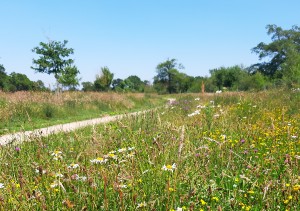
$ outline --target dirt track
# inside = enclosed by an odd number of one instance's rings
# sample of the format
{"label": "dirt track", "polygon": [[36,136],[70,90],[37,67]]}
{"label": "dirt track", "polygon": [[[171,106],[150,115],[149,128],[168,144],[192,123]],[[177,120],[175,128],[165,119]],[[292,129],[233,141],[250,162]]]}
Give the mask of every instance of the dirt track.
{"label": "dirt track", "polygon": [[[144,110],[146,111],[135,112],[127,114],[118,115],[112,116],[107,116],[100,118],[69,123],[56,125],[44,128],[42,128],[31,131],[18,132],[13,134],[8,134],[0,137],[0,145],[6,145],[11,143],[13,144],[20,143],[24,141],[30,141],[35,138],[41,136],[48,136],[48,135],[57,133],[62,132],[68,132],[91,125],[94,125],[106,123],[113,121],[119,120],[127,116],[133,116],[137,115],[151,111],[152,110]],[[170,104],[176,100],[174,99],[168,99],[169,103]]]}

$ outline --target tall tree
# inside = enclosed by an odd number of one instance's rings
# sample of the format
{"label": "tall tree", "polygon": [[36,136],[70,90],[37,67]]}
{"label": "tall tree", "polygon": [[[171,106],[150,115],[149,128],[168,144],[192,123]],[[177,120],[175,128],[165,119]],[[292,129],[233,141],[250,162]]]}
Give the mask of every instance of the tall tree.
{"label": "tall tree", "polygon": [[[266,27],[268,35],[271,35],[272,42],[268,44],[262,42],[252,49],[252,51],[258,54],[260,60],[267,59],[267,61],[253,65],[250,69],[253,73],[258,71],[269,77],[274,78],[283,78],[286,70],[289,72],[287,69],[291,70],[299,65],[299,60],[295,63],[288,59],[291,57],[298,57],[300,52],[300,27],[294,25],[290,30],[285,30],[275,25],[267,25]],[[299,72],[292,77],[300,77]]]}
{"label": "tall tree", "polygon": [[157,74],[154,78],[154,83],[155,89],[159,92],[163,93],[165,92],[172,93],[177,91],[173,88],[174,84],[172,81],[175,77],[176,79],[176,73],[178,73],[178,69],[183,69],[183,66],[180,64],[178,64],[176,59],[170,59],[172,60],[166,59],[168,60],[157,65],[156,70]]}
{"label": "tall tree", "polygon": [[[40,56],[38,59],[33,59],[33,64],[36,66],[30,67],[37,72],[51,74],[53,74],[58,83],[64,86],[74,86],[78,85],[79,80],[74,80],[79,72],[78,69],[73,66],[74,60],[67,57],[74,53],[74,49],[66,47],[68,41],[64,40],[63,42],[57,41],[50,41],[47,43],[40,42],[40,46],[33,48],[32,51]],[[67,81],[66,77],[71,77],[71,79]],[[72,82],[72,84],[69,83]]]}
{"label": "tall tree", "polygon": [[107,67],[102,67],[101,70],[101,74],[97,75],[95,80],[94,85],[96,91],[108,91],[112,82],[114,74],[110,72],[109,68]]}

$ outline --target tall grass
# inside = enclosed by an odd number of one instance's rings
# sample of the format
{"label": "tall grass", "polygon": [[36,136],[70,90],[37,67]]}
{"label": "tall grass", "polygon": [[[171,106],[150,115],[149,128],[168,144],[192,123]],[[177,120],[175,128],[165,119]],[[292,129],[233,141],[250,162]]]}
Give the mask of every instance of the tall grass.
{"label": "tall grass", "polygon": [[159,108],[135,117],[130,117],[117,122],[86,128],[70,133],[57,134],[44,138],[32,138],[32,142],[27,142],[17,146],[12,144],[1,148],[0,179],[0,207],[4,210],[63,210],[67,209],[82,210],[299,210],[300,183],[299,170],[300,149],[299,134],[300,130],[299,113],[293,110],[299,110],[298,100],[299,93],[270,92],[250,94],[200,95],[178,96],[178,100],[167,108]]}
{"label": "tall grass", "polygon": [[8,93],[0,92],[0,135],[11,132],[23,130],[27,130],[62,123],[92,118],[96,118],[104,115],[108,115],[136,110],[144,109],[161,105],[166,101],[163,97],[155,95],[143,94],[119,94],[115,93],[71,92],[66,92],[59,94],[44,92],[24,92]]}

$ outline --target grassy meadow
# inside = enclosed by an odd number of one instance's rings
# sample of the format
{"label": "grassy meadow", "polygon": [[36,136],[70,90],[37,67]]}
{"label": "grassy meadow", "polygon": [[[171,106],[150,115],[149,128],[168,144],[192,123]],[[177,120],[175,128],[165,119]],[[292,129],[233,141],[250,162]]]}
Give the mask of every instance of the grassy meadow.
{"label": "grassy meadow", "polygon": [[19,131],[36,129],[53,125],[94,118],[98,118],[103,116],[135,111],[150,108],[157,106],[162,105],[167,101],[163,97],[152,94],[126,93],[128,94],[108,93],[82,92],[65,92],[57,94],[50,92],[24,92],[6,93],[0,91],[0,135]]}
{"label": "grassy meadow", "polygon": [[[161,107],[141,115],[102,125],[84,128],[70,133],[62,133],[41,138],[37,137],[28,142],[18,145],[1,146],[0,179],[0,210],[168,210],[198,210],[219,210],[299,210],[300,198],[300,111],[300,92],[269,91],[257,93],[226,93],[206,95],[176,95],[177,101],[167,107]],[[124,97],[119,103],[127,102],[128,96],[118,95],[118,99]],[[82,98],[90,100],[91,95],[82,94]],[[36,101],[29,101],[24,106],[30,106]],[[42,98],[50,105],[52,100]],[[6,107],[3,99],[0,105]]]}

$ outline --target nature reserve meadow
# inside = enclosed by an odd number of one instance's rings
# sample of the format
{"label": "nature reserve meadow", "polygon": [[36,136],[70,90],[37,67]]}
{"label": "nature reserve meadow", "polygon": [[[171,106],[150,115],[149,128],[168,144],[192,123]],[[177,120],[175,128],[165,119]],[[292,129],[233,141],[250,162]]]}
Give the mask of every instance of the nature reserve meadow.
{"label": "nature reserve meadow", "polygon": [[57,123],[95,117],[128,112],[135,109],[148,109],[146,113],[101,125],[97,125],[67,133],[61,133],[44,137],[32,137],[29,141],[21,143],[12,143],[1,147],[0,178],[0,210],[190,210],[299,210],[300,184],[299,166],[300,158],[300,115],[299,111],[300,91],[273,90],[262,92],[249,93],[239,92],[232,92],[216,94],[179,94],[167,96],[177,100],[166,106],[167,97],[161,95],[66,92],[61,96],[49,93],[0,93],[1,134],[9,133],[20,130],[36,128]]}

